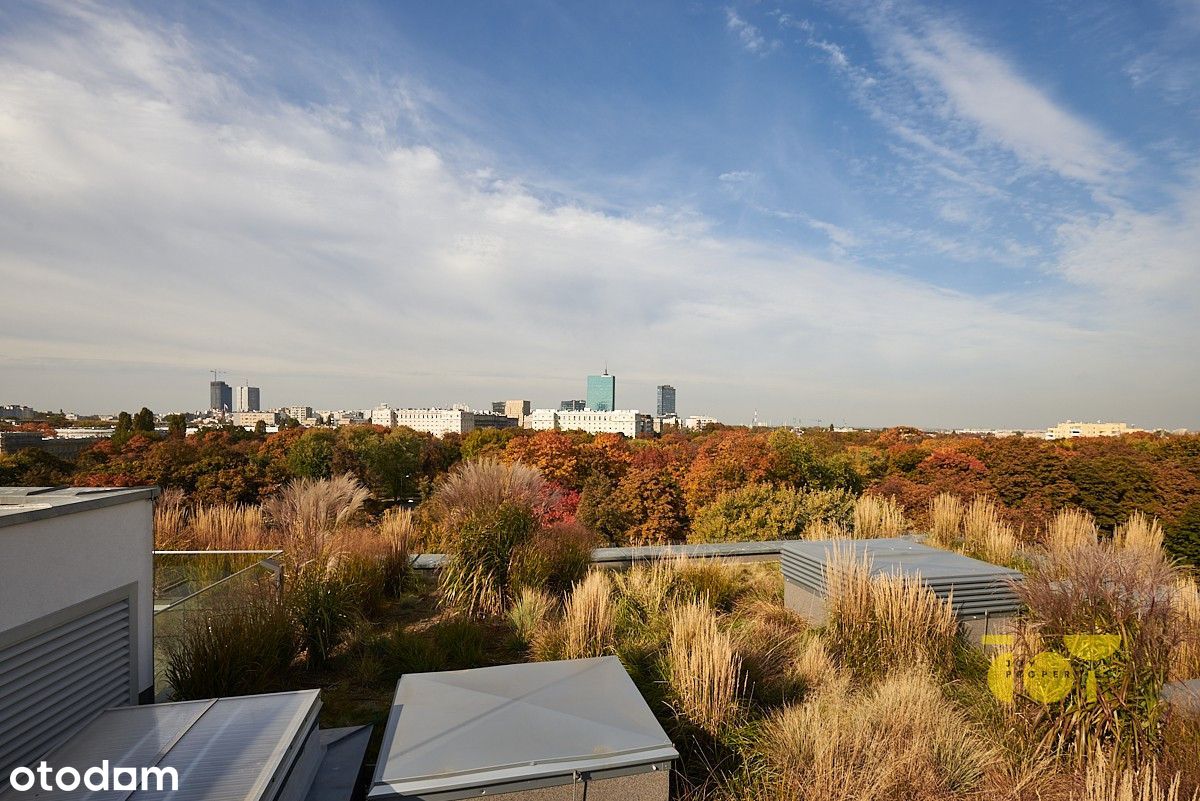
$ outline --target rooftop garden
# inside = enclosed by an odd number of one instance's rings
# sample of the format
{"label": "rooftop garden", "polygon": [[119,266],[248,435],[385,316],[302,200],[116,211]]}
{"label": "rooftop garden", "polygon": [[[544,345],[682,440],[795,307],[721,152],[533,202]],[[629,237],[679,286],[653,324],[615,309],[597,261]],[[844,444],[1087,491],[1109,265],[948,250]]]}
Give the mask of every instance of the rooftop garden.
{"label": "rooftop garden", "polygon": [[[982,652],[960,637],[952,609],[911,577],[872,575],[848,559],[830,582],[828,622],[818,627],[786,608],[778,563],[733,564],[699,559],[659,559],[619,571],[592,567],[591,548],[606,543],[603,515],[562,516],[563,487],[534,466],[484,457],[458,464],[432,486],[417,508],[371,511],[367,491],[353,476],[294,480],[258,505],[195,504],[180,493],[165,494],[156,514],[158,548],[281,549],[287,570],[282,593],[260,578],[228,588],[179,618],[166,643],[165,673],[180,699],[320,686],[326,726],[375,723],[376,749],[397,680],[403,673],[616,654],[682,754],[672,788],[678,799],[896,799],[1013,798],[1103,801],[1191,798],[1200,786],[1200,722],[1173,712],[1160,696],[1165,682],[1200,676],[1200,592],[1194,576],[1165,553],[1163,526],[1149,514],[1128,514],[1109,532],[1080,508],[1062,508],[1035,529],[1021,527],[995,495],[933,494],[919,514],[887,494],[754,482],[717,494],[692,517],[689,540],[806,538],[820,540],[891,536],[911,530],[916,517],[928,543],[1022,570],[1024,611],[1009,639]],[[413,571],[412,554],[444,553],[446,565],[439,571]],[[647,492],[639,502],[652,509],[662,498]]]}

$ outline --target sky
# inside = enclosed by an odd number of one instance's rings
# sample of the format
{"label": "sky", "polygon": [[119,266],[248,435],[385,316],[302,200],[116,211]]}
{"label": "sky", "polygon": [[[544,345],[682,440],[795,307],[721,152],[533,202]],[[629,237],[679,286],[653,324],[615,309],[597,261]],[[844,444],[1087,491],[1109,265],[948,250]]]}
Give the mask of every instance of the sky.
{"label": "sky", "polygon": [[1062,420],[1116,419],[1147,427],[1200,427],[1200,1],[1074,3],[756,2],[211,3],[178,0],[129,5],[14,0],[0,4],[0,402],[100,413],[148,406],[160,412],[206,407],[210,375],[261,386],[264,406],[303,404],[323,409],[443,405],[525,397],[541,408],[584,395],[585,375],[607,369],[617,376],[617,406],[653,412],[655,384],[676,386],[680,413],[766,423],[1041,428]]}

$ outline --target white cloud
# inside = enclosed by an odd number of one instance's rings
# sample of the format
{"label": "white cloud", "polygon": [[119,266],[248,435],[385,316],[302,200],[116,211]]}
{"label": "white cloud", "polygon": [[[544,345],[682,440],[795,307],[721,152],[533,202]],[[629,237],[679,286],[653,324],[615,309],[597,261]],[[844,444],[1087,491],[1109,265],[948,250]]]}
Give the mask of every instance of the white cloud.
{"label": "white cloud", "polygon": [[921,84],[934,99],[943,103],[943,113],[975,125],[983,136],[1035,167],[1049,169],[1069,179],[1101,185],[1132,166],[1130,157],[1093,126],[1055,103],[1045,92],[1017,73],[1003,58],[971,42],[966,36],[944,25],[932,24],[923,36],[897,31],[891,39],[902,57],[927,81]]}
{"label": "white cloud", "polygon": [[726,8],[726,28],[735,35],[742,46],[751,53],[763,55],[771,51],[777,46],[777,42],[770,40],[762,34],[757,27],[744,19],[732,8]]}

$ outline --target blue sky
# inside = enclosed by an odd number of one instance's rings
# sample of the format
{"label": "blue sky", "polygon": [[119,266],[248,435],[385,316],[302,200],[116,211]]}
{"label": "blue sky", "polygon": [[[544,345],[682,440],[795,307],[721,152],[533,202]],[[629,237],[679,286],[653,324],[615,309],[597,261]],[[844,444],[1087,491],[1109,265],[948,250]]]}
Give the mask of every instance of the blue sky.
{"label": "blue sky", "polygon": [[1067,418],[1121,418],[1140,425],[1197,427],[1200,266],[1200,4],[1164,2],[928,5],[913,3],[553,4],[6,4],[0,11],[0,280],[14,311],[0,322],[0,401],[107,411],[122,407],[191,408],[204,403],[208,368],[263,385],[265,403],[339,407],[442,404],[529,396],[539,407],[582,394],[583,375],[607,362],[619,378],[619,405],[650,409],[656,382],[679,387],[681,412],[784,422],[1040,427]]}

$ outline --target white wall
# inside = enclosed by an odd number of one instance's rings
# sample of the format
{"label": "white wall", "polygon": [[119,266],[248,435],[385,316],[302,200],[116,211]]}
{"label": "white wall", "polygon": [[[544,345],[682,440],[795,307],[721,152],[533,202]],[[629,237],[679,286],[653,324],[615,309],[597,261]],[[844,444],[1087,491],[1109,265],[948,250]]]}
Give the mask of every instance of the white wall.
{"label": "white wall", "polygon": [[50,518],[0,527],[0,632],[31,621],[137,581],[138,691],[144,690],[153,684],[153,501],[144,498],[113,506],[61,514]]}

